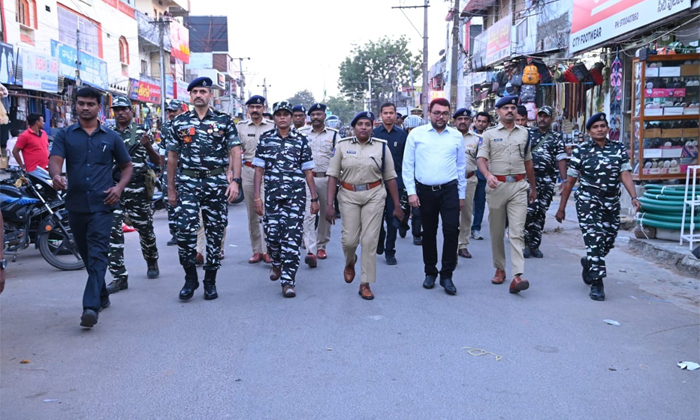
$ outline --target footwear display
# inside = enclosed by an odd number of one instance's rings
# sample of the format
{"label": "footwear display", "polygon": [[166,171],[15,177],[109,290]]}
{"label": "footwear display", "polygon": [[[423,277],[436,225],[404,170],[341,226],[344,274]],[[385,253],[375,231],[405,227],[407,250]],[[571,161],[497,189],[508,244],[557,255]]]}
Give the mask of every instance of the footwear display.
{"label": "footwear display", "polygon": [[426,289],[430,289],[434,288],[436,279],[437,279],[437,276],[433,275],[426,275],[423,283],[423,287]]}
{"label": "footwear display", "polygon": [[196,258],[196,265],[203,265],[204,261],[204,257],[203,254],[199,253],[197,253]]}
{"label": "footwear display", "polygon": [[178,244],[178,242],[175,236],[172,236],[170,240],[167,242],[167,246],[174,246]]}
{"label": "footwear display", "polygon": [[374,296],[372,292],[368,283],[361,283],[360,286],[359,291],[359,295],[363,298],[361,299],[369,300],[373,300]]}
{"label": "footwear display", "polygon": [[523,249],[523,257],[526,258],[530,258],[531,256],[531,250],[527,247]]}
{"label": "footwear display", "polygon": [[114,280],[107,285],[107,290],[109,294],[111,294],[119,292],[120,290],[124,290],[128,289],[128,282],[127,278],[122,280]]}
{"label": "footwear display", "polygon": [[512,281],[510,285],[509,292],[515,294],[519,293],[521,291],[527,290],[529,287],[529,281],[521,278],[520,276],[515,276]]}
{"label": "footwear display", "polygon": [[589,277],[589,265],[587,257],[582,257],[580,261],[583,269],[582,270],[582,278],[585,284],[587,285],[591,285],[592,283],[591,279]]}
{"label": "footwear display", "polygon": [[413,239],[413,244],[417,246],[422,246],[422,237],[418,237],[414,236]]}
{"label": "footwear display", "polygon": [[100,312],[105,309],[106,309],[111,306],[111,302],[109,296],[103,296],[105,297],[101,297],[101,301]]}
{"label": "footwear display", "polygon": [[479,230],[472,230],[471,235],[472,238],[476,240],[483,240],[483,236],[481,235]]}
{"label": "footwear display", "polygon": [[263,261],[264,263],[269,264],[271,263],[271,259],[269,255],[269,254],[266,253],[262,255]]}
{"label": "footwear display", "polygon": [[388,251],[385,257],[388,266],[389,265],[397,265],[397,260],[395,257],[395,253],[389,254]]}
{"label": "footwear display", "polygon": [[149,260],[147,263],[147,278],[152,279],[158,278],[160,273],[159,274],[159,269],[157,260]]}

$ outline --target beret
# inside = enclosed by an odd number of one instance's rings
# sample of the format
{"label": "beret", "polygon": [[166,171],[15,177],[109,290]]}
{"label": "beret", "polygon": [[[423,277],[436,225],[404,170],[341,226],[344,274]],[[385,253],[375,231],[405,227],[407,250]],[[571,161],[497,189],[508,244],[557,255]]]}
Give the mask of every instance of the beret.
{"label": "beret", "polygon": [[263,96],[257,95],[253,95],[255,96],[250,97],[248,101],[245,103],[246,105],[257,104],[265,104],[266,100]]}
{"label": "beret", "polygon": [[471,112],[469,109],[465,108],[459,108],[453,115],[453,119],[464,116],[469,117],[471,117]]}
{"label": "beret", "polygon": [[359,120],[362,119],[369,119],[373,124],[375,119],[375,118],[374,114],[370,111],[363,111],[358,113],[357,113],[353,119],[350,125],[354,127]]}
{"label": "beret", "polygon": [[590,130],[593,124],[600,121],[605,121],[607,125],[607,123],[606,114],[601,112],[602,113],[597,113],[590,117],[587,122],[585,126],[586,130]]}
{"label": "beret", "polygon": [[205,87],[210,88],[213,84],[212,80],[208,77],[200,77],[195,79],[188,85],[187,90],[189,92],[193,89],[197,87]]}
{"label": "beret", "polygon": [[505,96],[496,102],[495,107],[495,108],[499,108],[506,105],[516,105],[517,107],[518,101],[518,97],[516,96]]}
{"label": "beret", "polygon": [[297,112],[306,113],[306,108],[302,105],[295,105],[297,106],[293,106],[292,111],[293,113]]}
{"label": "beret", "polygon": [[308,111],[309,116],[312,112],[317,111],[321,111],[326,112],[327,107],[328,106],[322,103],[314,103],[308,110]]}

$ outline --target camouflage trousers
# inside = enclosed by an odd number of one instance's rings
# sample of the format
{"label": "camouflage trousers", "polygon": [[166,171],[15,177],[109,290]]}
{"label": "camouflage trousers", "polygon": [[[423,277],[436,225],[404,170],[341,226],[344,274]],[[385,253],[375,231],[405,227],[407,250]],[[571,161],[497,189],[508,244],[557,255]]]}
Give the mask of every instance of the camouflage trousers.
{"label": "camouflage trousers", "polygon": [[226,174],[223,173],[206,179],[199,179],[181,175],[179,176],[177,189],[178,193],[178,203],[174,210],[177,228],[178,251],[180,263],[183,267],[194,266],[196,262],[197,231],[200,226],[200,210],[206,237],[206,259],[203,269],[215,271],[221,267],[221,248],[223,235],[228,223],[228,206],[225,193],[228,185]]}
{"label": "camouflage trousers", "polygon": [[168,221],[169,231],[171,236],[175,237],[177,233],[177,227],[176,223],[174,207],[169,204],[167,190],[168,192],[167,183],[167,173],[168,172],[164,171],[161,183],[162,189],[163,198],[166,208],[168,216]]}
{"label": "camouflage trousers", "polygon": [[295,285],[295,278],[300,262],[300,249],[303,233],[304,212],[306,201],[305,193],[303,190],[297,197],[287,200],[273,200],[268,197],[265,201],[265,215],[263,219],[268,251],[274,266],[281,267],[281,284]]}
{"label": "camouflage trousers", "polygon": [[620,223],[620,205],[619,196],[609,197],[602,197],[594,195],[579,188],[576,194],[576,206],[580,228],[582,232],[586,248],[589,271],[590,280],[606,278],[606,271],[605,258],[613,247]]}
{"label": "camouflage trousers", "polygon": [[532,203],[528,204],[524,238],[525,240],[525,247],[531,249],[539,249],[542,239],[542,233],[545,225],[546,213],[550,206],[554,193],[555,183],[548,179],[537,178],[536,183],[537,199]]}
{"label": "camouflage trousers", "polygon": [[111,231],[109,253],[109,270],[115,280],[128,280],[128,274],[124,259],[124,236],[122,228],[125,216],[129,218],[139,235],[141,251],[143,256],[146,261],[159,259],[153,224],[152,212],[149,201],[145,193],[145,187],[129,183],[121,195],[119,206],[113,213],[113,222]]}

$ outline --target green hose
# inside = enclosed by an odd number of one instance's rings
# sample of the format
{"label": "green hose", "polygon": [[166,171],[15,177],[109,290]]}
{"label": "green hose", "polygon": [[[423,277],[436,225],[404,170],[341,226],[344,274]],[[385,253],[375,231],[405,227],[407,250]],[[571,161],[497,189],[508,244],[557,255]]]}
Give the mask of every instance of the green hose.
{"label": "green hose", "polygon": [[680,230],[682,226],[680,222],[675,223],[673,222],[666,222],[647,219],[638,219],[637,222],[638,225],[646,227],[651,227],[668,229],[673,230]]}
{"label": "green hose", "polygon": [[[661,222],[680,222],[683,218],[682,213],[666,214],[662,214],[646,212],[640,212],[637,217],[646,220],[653,220]],[[687,224],[691,221],[690,212],[687,212],[685,218]],[[695,218],[693,219],[695,223],[700,223],[700,214],[696,214]]]}

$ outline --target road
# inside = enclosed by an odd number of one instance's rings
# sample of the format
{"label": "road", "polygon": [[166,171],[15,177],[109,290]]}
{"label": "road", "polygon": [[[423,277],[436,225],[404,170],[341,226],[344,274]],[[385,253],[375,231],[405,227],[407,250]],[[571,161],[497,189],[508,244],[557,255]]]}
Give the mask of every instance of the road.
{"label": "road", "polygon": [[[546,258],[526,261],[526,275],[532,288],[518,296],[508,294],[508,284],[493,286],[488,227],[482,231],[487,239],[470,244],[473,260],[461,259],[454,277],[459,294],[448,297],[440,287],[424,290],[420,249],[409,238],[397,240],[398,266],[387,266],[380,257],[374,301],[364,301],[357,295],[358,283],[344,284],[338,225],[333,228],[329,257],[314,270],[302,265],[298,273],[297,299],[283,299],[279,284],[268,280],[269,266],[247,264],[250,253],[243,205],[231,206],[225,257],[218,281],[219,300],[203,301],[201,287],[189,303],[176,298],[184,280],[175,247],[169,247],[164,212],[156,213],[161,275],[157,280],[147,280],[135,233],[127,234],[127,265],[131,273],[129,289],[112,296],[112,306],[103,312],[92,331],[78,327],[86,272],[61,272],[50,267],[35,250],[28,250],[9,266],[7,286],[0,298],[0,418],[5,419],[588,419],[700,419],[700,371],[683,371],[675,365],[680,360],[700,361],[699,282],[677,275],[622,250],[624,242],[610,254],[605,303],[592,301],[580,277],[579,258],[585,253],[577,225],[568,220],[558,232],[551,217],[542,248]],[[606,325],[605,318],[618,321],[621,326]]]}

